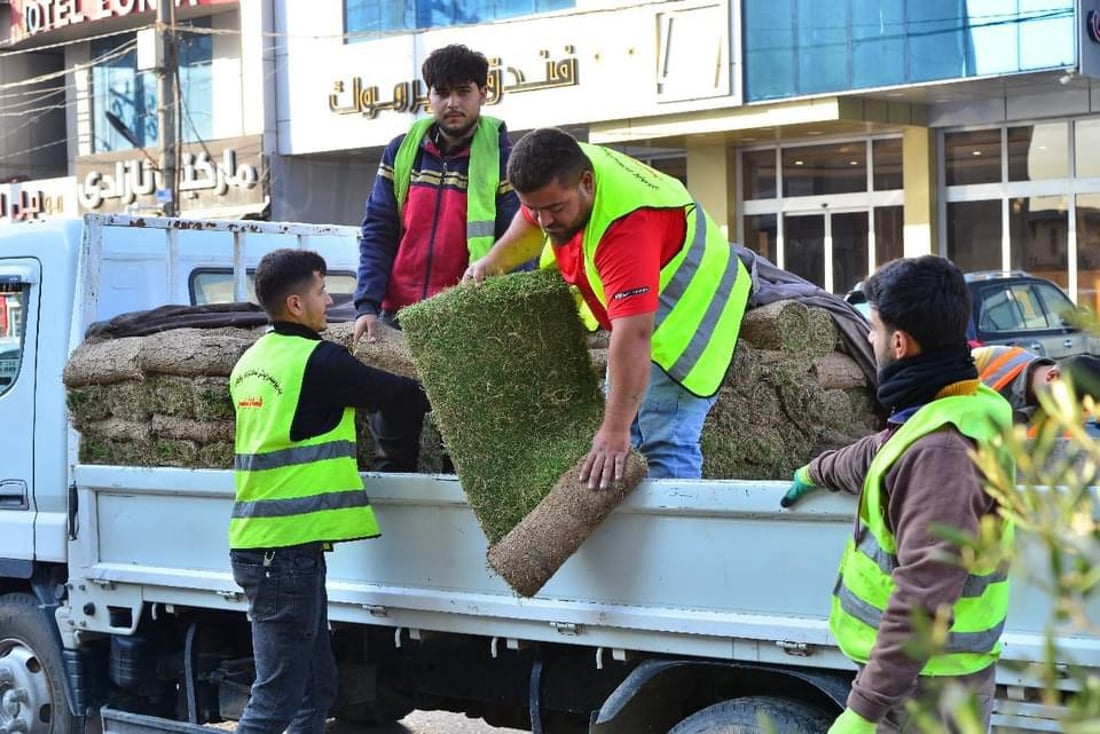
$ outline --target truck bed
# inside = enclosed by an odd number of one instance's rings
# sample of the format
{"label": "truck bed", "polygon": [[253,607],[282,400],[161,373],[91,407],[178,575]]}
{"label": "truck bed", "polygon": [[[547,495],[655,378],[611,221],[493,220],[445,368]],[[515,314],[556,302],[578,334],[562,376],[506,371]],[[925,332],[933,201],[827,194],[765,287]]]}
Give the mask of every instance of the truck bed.
{"label": "truck bed", "polygon": [[[649,480],[638,487],[533,599],[518,598],[485,564],[486,540],[454,476],[365,474],[365,480],[383,532],[382,538],[338,545],[330,557],[328,583],[332,620],[394,627],[396,644],[434,631],[482,635],[493,648],[531,641],[550,641],[596,648],[597,665],[604,655],[622,657],[636,651],[840,669],[851,667],[828,634],[827,617],[841,549],[852,527],[853,497],[824,493],[806,498],[796,511],[778,509],[786,482]],[[226,530],[233,496],[233,475],[230,471],[78,465],[75,469],[79,500],[79,531],[69,557],[92,559],[83,572],[86,581],[110,590],[124,605],[133,601],[204,608],[245,608],[229,570]],[[1017,568],[998,681],[1004,685],[1033,685],[1051,609],[1046,595],[1026,579]],[[1062,640],[1074,664],[1100,668],[1100,638],[1079,634]],[[123,632],[100,614],[88,622],[88,629]]]}

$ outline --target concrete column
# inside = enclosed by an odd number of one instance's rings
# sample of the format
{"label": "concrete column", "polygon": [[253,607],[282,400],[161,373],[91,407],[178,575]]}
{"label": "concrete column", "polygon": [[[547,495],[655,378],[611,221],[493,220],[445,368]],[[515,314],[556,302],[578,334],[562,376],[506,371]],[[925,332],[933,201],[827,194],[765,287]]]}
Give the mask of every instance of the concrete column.
{"label": "concrete column", "polygon": [[737,221],[735,208],[736,196],[736,178],[735,149],[725,144],[693,144],[689,141],[686,151],[687,187],[694,197],[720,226],[729,240],[735,240],[737,235],[736,228]]}
{"label": "concrete column", "polygon": [[903,135],[904,210],[904,256],[910,257],[939,253],[939,229],[937,155],[934,130],[923,127],[905,127]]}

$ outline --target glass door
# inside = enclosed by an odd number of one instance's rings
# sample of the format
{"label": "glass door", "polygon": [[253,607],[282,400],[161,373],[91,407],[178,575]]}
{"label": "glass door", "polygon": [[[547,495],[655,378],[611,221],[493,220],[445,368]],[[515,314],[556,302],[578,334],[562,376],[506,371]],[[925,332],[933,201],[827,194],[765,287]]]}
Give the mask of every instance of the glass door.
{"label": "glass door", "polygon": [[844,295],[869,273],[870,236],[869,215],[867,210],[812,213],[789,213],[784,215],[783,223],[784,251],[784,268],[834,293]]}

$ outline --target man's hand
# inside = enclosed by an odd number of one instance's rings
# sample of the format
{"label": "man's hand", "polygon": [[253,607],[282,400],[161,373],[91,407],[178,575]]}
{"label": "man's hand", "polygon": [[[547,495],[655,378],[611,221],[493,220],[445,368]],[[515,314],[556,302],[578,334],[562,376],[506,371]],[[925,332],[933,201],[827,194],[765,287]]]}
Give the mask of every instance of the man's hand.
{"label": "man's hand", "polygon": [[875,723],[864,718],[850,708],[846,708],[829,729],[827,734],[875,734],[877,727]]}
{"label": "man's hand", "polygon": [[373,342],[377,340],[378,336],[378,316],[375,314],[364,314],[356,319],[353,332],[353,345],[358,342],[363,335],[366,334],[368,342]]}
{"label": "man's hand", "polygon": [[623,478],[625,461],[631,447],[629,428],[623,431],[616,431],[602,426],[593,439],[592,447],[583,465],[580,477],[581,481],[588,481],[588,489],[606,489]]}
{"label": "man's hand", "polygon": [[489,260],[488,256],[479,259],[469,264],[462,277],[462,283],[473,281],[476,285],[480,285],[487,277],[498,274],[498,270]]}
{"label": "man's hand", "polygon": [[792,506],[804,496],[818,488],[813,482],[809,474],[807,465],[794,470],[791,486],[780,501],[781,507],[788,508]]}

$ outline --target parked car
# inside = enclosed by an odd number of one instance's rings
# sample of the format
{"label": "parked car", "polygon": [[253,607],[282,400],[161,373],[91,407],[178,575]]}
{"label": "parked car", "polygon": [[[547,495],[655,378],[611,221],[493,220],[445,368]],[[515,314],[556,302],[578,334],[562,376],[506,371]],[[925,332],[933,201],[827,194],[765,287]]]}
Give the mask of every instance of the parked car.
{"label": "parked car", "polygon": [[1023,347],[1041,355],[1055,359],[1094,352],[1093,340],[1088,333],[1075,324],[1073,317],[1078,309],[1065,292],[1055,282],[1021,271],[983,271],[966,274],[972,297],[972,315],[967,337],[979,345],[1010,345]]}
{"label": "parked car", "polygon": [[[972,296],[972,313],[967,336],[972,347],[987,345],[1008,345],[1024,347],[1040,355],[1056,359],[1081,354],[1100,354],[1100,343],[1073,323],[1072,315],[1077,312],[1077,307],[1063,290],[1054,282],[1022,271],[982,271],[965,274]],[[870,319],[870,308],[861,281],[845,296],[845,300],[864,316]]]}

